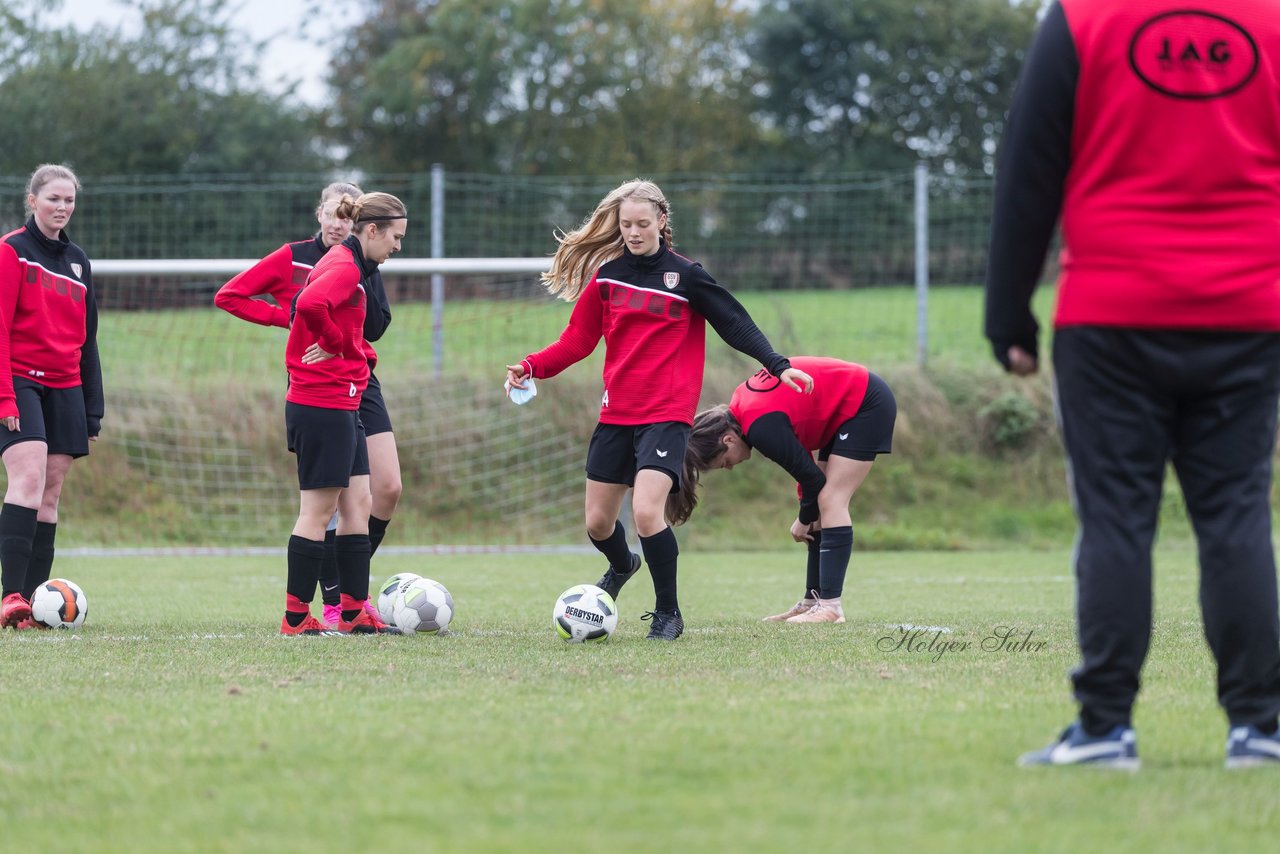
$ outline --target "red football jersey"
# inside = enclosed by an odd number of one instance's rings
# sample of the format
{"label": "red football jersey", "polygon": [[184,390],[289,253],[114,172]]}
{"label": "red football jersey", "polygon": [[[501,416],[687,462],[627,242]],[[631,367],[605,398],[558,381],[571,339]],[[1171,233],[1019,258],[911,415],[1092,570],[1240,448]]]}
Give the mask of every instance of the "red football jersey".
{"label": "red football jersey", "polygon": [[[296,316],[291,327],[286,348],[286,365],[289,375],[288,402],[331,409],[357,410],[368,381],[373,353],[363,336],[366,307],[363,262],[358,243],[349,238],[341,244],[332,247],[316,266],[296,299]],[[304,364],[301,357],[314,342],[323,349],[338,356],[317,363]]]}
{"label": "red football jersey", "polygon": [[603,336],[606,343],[600,423],[634,425],[672,421],[691,424],[702,387],[705,357],[705,329],[707,321],[729,345],[756,359],[772,372],[781,373],[789,366],[787,360],[775,352],[740,303],[699,264],[672,251],[664,244],[651,256],[635,256],[625,249],[622,256],[604,264],[578,298],[568,325],[558,341],[522,360],[529,374],[536,378],[552,377],[590,354]]}
{"label": "red football jersey", "polygon": [[868,369],[861,365],[827,357],[794,356],[790,360],[791,366],[807,373],[815,380],[812,394],[797,393],[765,370],[760,371],[736,388],[729,404],[730,411],[737,420],[745,436],[756,420],[767,413],[780,412],[786,415],[798,439],[805,449],[812,451],[821,449],[834,437],[838,427],[856,415],[862,404],[868,385]]}
{"label": "red football jersey", "polygon": [[1280,330],[1280,4],[1272,0],[1127,0],[1061,0],[1080,67],[1061,220],[1064,241],[1055,325],[1114,325],[1130,327],[1235,329],[1245,331]]}
{"label": "red football jersey", "polygon": [[[268,255],[248,269],[237,275],[221,287],[215,296],[215,305],[239,318],[262,325],[289,328],[291,301],[302,287],[314,267],[328,250],[317,236],[309,240],[288,243]],[[254,297],[270,295],[275,304]]]}
{"label": "red football jersey", "polygon": [[24,376],[51,389],[82,386],[91,435],[97,435],[104,407],[101,372],[96,339],[97,319],[96,300],[89,261],[83,250],[62,233],[56,241],[42,235],[33,218],[29,218],[25,226],[0,237],[0,418],[18,415],[12,382],[13,376]]}

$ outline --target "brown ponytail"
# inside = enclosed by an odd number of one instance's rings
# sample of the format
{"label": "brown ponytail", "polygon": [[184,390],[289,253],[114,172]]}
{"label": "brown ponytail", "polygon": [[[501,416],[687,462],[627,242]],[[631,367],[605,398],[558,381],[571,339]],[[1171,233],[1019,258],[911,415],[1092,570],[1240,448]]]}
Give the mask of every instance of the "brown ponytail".
{"label": "brown ponytail", "polygon": [[680,525],[689,519],[698,501],[697,489],[701,473],[709,469],[725,450],[722,438],[731,431],[741,437],[741,427],[726,405],[722,404],[699,413],[695,416],[683,463],[680,491],[667,496],[665,511],[668,522],[672,525]]}
{"label": "brown ponytail", "polygon": [[407,218],[406,206],[395,196],[380,192],[372,192],[364,194],[353,200],[349,195],[343,197],[335,209],[334,216],[344,219],[350,219],[355,226],[370,222],[375,223],[379,231],[385,229],[389,221],[400,218]]}

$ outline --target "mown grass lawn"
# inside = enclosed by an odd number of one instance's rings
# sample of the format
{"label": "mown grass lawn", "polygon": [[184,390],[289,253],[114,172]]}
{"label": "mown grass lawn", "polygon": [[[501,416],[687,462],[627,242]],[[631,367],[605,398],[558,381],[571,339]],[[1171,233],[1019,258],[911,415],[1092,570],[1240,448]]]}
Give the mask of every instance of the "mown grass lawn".
{"label": "mown grass lawn", "polygon": [[[685,552],[680,587],[689,631],[674,644],[647,643],[639,616],[652,602],[643,576],[622,592],[620,630],[606,645],[564,645],[550,630],[550,608],[561,589],[597,577],[601,561],[588,554],[380,555],[378,576],[413,570],[446,583],[459,604],[451,637],[286,639],[278,636],[284,557],[62,557],[55,571],[81,583],[90,599],[89,621],[80,632],[0,633],[0,834],[5,851],[309,851],[356,847],[372,850],[477,851],[650,850],[759,851],[1137,851],[1270,850],[1279,818],[1273,772],[1222,770],[1225,721],[1214,703],[1214,669],[1200,630],[1193,552],[1167,549],[1159,555],[1156,631],[1136,719],[1143,770],[1135,776],[1085,769],[1016,769],[1017,754],[1046,744],[1073,715],[1065,673],[1076,661],[1068,555],[1064,552],[856,553],[845,596],[848,625],[810,627],[761,624],[758,617],[787,606],[803,586],[802,554]],[[915,645],[899,645],[904,625],[920,628]]]}

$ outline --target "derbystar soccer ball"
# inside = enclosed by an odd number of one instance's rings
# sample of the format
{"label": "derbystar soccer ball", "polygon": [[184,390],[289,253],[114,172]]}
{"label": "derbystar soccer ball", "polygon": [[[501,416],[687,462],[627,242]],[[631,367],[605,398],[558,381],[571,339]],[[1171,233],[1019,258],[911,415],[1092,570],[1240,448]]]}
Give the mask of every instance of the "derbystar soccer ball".
{"label": "derbystar soccer ball", "polygon": [[37,587],[31,601],[32,617],[37,621],[51,628],[63,628],[74,629],[82,625],[87,615],[87,599],[81,588],[73,582],[63,579],[52,579]]}
{"label": "derbystar soccer ball", "polygon": [[394,625],[394,607],[396,596],[412,582],[422,577],[416,573],[399,573],[387,579],[379,589],[376,604],[379,616],[385,624]]}
{"label": "derbystar soccer ball", "polygon": [[455,613],[453,598],[447,589],[436,581],[426,578],[419,578],[412,581],[396,594],[392,610],[394,625],[406,632],[437,633],[447,628]]}
{"label": "derbystar soccer ball", "polygon": [[556,601],[552,617],[552,626],[560,637],[569,643],[602,642],[609,638],[617,627],[617,615],[616,606],[611,596],[601,588],[591,585],[577,585],[566,590]]}

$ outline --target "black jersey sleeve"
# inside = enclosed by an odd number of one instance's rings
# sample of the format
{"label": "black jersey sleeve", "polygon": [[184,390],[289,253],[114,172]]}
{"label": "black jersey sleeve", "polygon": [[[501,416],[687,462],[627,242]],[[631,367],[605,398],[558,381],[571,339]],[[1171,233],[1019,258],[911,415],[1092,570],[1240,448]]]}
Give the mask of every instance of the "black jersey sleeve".
{"label": "black jersey sleeve", "polygon": [[773,375],[778,376],[791,367],[787,359],[774,351],[770,343],[746,310],[727,289],[718,283],[699,265],[694,265],[695,280],[690,292],[691,307],[705,318],[725,342],[735,349],[755,359]]}
{"label": "black jersey sleeve", "polygon": [[756,419],[751,425],[745,437],[750,446],[785,469],[798,482],[800,489],[800,504],[798,518],[803,524],[809,524],[819,519],[818,495],[826,482],[825,475],[815,462],[810,452],[801,444],[786,414],[781,412],[771,412]]}
{"label": "black jersey sleeve", "polygon": [[86,286],[86,338],[81,350],[80,374],[82,391],[85,402],[88,432],[89,436],[99,436],[105,405],[101,367],[96,337],[98,326],[98,316],[95,291],[87,258],[84,279]]}
{"label": "black jersey sleeve", "polygon": [[370,289],[366,299],[367,303],[364,327],[364,336],[367,341],[374,342],[380,339],[390,325],[392,314],[389,302],[382,279],[380,271],[376,271],[367,277],[366,283]]}
{"label": "black jersey sleeve", "polygon": [[1063,199],[1065,178],[1069,169],[1075,95],[1079,76],[1079,61],[1061,3],[1055,2],[1049,9],[1031,45],[1014,95],[998,158],[992,226],[985,293],[985,333],[991,342],[997,358],[1008,368],[1007,350],[1015,344],[1036,355],[1039,326],[1031,311],[1031,298],[1040,277]]}

